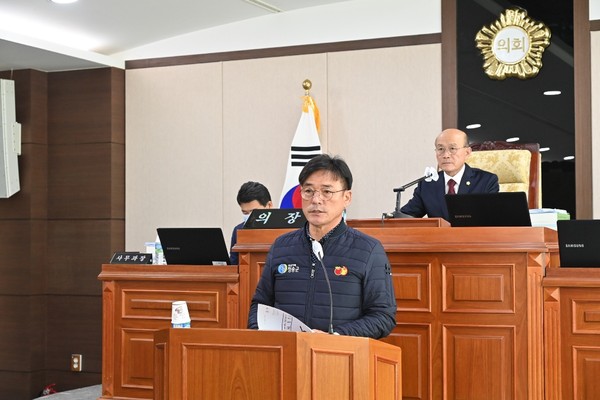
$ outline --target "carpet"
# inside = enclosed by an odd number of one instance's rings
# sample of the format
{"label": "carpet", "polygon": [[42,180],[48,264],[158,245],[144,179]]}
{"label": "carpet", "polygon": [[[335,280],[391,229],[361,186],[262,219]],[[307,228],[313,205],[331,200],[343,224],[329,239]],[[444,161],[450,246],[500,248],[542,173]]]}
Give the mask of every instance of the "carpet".
{"label": "carpet", "polygon": [[35,400],[97,400],[101,396],[102,392],[102,384],[96,385],[57,393],[36,398],[32,400]]}

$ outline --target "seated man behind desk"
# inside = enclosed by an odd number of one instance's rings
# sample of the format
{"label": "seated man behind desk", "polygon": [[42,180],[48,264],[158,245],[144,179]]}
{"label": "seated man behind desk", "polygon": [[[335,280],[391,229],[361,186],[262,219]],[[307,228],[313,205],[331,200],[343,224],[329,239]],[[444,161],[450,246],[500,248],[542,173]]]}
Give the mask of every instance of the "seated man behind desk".
{"label": "seated man behind desk", "polygon": [[[267,209],[273,207],[270,194],[267,188],[261,183],[249,181],[243,184],[238,191],[237,200],[243,215],[243,221],[234,228],[232,233],[230,250],[232,249],[237,242],[237,233],[238,229],[242,228],[251,213],[255,209]],[[237,252],[230,251],[230,264],[236,266],[239,262],[239,256]]]}
{"label": "seated man behind desk", "polygon": [[[327,332],[345,335],[379,338],[387,336],[395,326],[396,303],[391,275],[391,267],[384,249],[378,240],[348,226],[343,219],[343,212],[350,203],[352,196],[352,174],[343,159],[325,154],[313,157],[304,167],[299,176],[303,212],[307,220],[305,226],[280,236],[275,240],[267,256],[263,271],[252,300],[247,327],[258,329],[257,316],[258,303],[273,306],[291,314],[319,333]],[[322,247],[320,260],[313,250],[313,246]],[[331,308],[333,313],[331,325],[330,320]],[[331,285],[329,290],[326,275]]]}
{"label": "seated man behind desk", "polygon": [[466,133],[457,129],[446,129],[435,139],[435,149],[439,171],[439,180],[430,182],[421,181],[415,189],[412,198],[401,209],[402,213],[415,217],[438,217],[449,220],[444,194],[487,193],[494,193],[499,192],[498,176],[492,173],[471,167],[465,163],[472,151],[470,147]]}

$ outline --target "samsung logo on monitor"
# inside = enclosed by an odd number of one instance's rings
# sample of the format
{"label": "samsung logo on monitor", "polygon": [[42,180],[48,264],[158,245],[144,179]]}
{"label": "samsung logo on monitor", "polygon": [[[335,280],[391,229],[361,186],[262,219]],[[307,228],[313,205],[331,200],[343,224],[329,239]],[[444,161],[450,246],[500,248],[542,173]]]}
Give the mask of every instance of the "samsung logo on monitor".
{"label": "samsung logo on monitor", "polygon": [[582,243],[567,243],[566,245],[565,243],[565,248],[583,248],[586,246]]}
{"label": "samsung logo on monitor", "polygon": [[454,216],[457,219],[463,219],[472,218],[472,215],[470,214],[458,214]]}

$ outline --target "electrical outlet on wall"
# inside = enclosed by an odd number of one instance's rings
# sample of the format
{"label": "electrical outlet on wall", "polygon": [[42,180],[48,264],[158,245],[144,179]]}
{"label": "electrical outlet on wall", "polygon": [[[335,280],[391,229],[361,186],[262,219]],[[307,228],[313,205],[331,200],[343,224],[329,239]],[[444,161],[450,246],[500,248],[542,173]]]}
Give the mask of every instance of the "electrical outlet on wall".
{"label": "electrical outlet on wall", "polygon": [[71,371],[77,372],[81,372],[82,370],[82,364],[83,358],[81,354],[71,354]]}

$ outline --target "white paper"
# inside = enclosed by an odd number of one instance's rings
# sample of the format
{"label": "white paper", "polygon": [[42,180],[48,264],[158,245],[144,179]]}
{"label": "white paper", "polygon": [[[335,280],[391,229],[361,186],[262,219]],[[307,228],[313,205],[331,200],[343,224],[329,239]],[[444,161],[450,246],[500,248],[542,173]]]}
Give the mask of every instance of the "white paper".
{"label": "white paper", "polygon": [[301,332],[312,332],[311,328],[310,328],[298,319],[288,313],[277,308],[261,304],[258,304],[257,315],[257,322],[260,330],[286,331]]}

